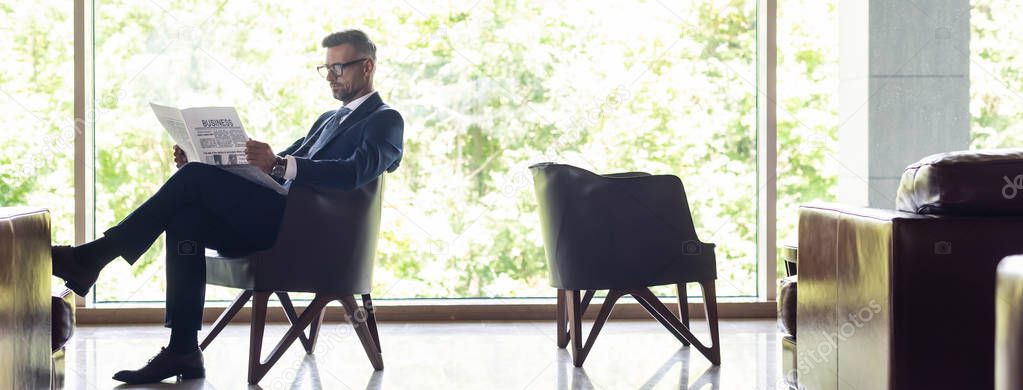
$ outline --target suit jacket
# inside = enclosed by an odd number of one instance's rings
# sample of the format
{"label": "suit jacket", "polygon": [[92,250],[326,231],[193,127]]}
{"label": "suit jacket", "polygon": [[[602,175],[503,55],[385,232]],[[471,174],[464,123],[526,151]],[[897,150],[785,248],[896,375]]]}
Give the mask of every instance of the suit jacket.
{"label": "suit jacket", "polygon": [[[280,156],[293,155],[296,161],[297,173],[294,182],[317,186],[352,190],[369,182],[386,172],[394,171],[399,165],[403,152],[403,119],[398,112],[384,103],[378,93],[374,93],[338,125],[333,118],[335,110],[325,112],[316,120],[306,136],[298,140],[285,150],[279,153]],[[324,146],[313,155],[308,155],[310,147],[330,126],[339,126]]]}

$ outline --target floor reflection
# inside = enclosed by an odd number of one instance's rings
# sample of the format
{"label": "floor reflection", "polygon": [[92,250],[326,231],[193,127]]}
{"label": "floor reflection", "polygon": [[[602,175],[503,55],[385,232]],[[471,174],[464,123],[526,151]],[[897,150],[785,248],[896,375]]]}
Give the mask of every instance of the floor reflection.
{"label": "floor reflection", "polygon": [[[251,390],[274,389],[282,389],[286,387],[292,390],[307,389],[313,389],[318,390],[326,388],[321,381],[319,367],[315,355],[305,355],[301,364],[293,376],[290,383],[278,383],[250,385],[247,387]],[[383,371],[375,371],[371,374],[365,389],[369,390],[381,389],[383,384]]]}
{"label": "floor reflection", "polygon": [[[712,366],[708,368],[694,381],[690,384],[689,378],[690,370],[689,364],[691,348],[682,347],[673,354],[641,385],[640,389],[650,389],[665,381],[668,374],[674,371],[674,366],[679,365],[678,373],[679,377],[675,387],[681,390],[696,389],[704,389],[708,384],[712,390],[719,389],[720,379],[718,366]],[[584,367],[575,368],[571,355],[567,349],[558,349],[557,354],[557,389],[561,390],[574,389],[591,389],[595,388],[586,372]]]}
{"label": "floor reflection", "polygon": [[[676,388],[683,389],[772,389],[778,380],[778,350],[776,324],[773,320],[722,321],[721,339],[723,362],[721,368],[713,366],[695,349],[683,347],[655,321],[618,321],[603,331],[599,344],[591,353],[584,368],[574,368],[569,351],[557,348],[554,338],[555,324],[548,322],[436,323],[383,323],[380,328],[385,344],[386,370],[374,372],[356,339],[345,339],[330,343],[330,338],[321,339],[320,348],[311,356],[299,347],[292,347],[257,385],[249,386],[246,381],[249,332],[248,324],[229,325],[221,335],[224,340],[204,352],[207,377],[203,380],[179,381],[169,379],[162,383],[129,387],[111,379],[113,373],[122,369],[139,367],[166,341],[167,329],[157,326],[82,327],[71,343],[66,369],[67,389],[235,389],[242,388],[275,390],[318,389],[511,389],[515,390]],[[268,328],[267,338],[275,339],[288,330],[286,324],[274,324]]]}

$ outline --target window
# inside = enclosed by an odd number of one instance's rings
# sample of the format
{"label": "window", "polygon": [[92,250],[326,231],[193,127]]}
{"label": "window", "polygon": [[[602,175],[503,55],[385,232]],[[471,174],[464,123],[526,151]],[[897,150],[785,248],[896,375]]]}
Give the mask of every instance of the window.
{"label": "window", "polygon": [[[777,77],[778,88],[777,107],[778,156],[777,201],[778,206],[777,233],[779,246],[797,244],[798,206],[815,201],[836,201],[838,173],[842,168],[839,162],[838,127],[841,120],[838,113],[839,63],[838,1],[801,1],[779,1],[778,14],[778,54]],[[782,262],[778,262],[778,275],[785,275]]]}
{"label": "window", "polygon": [[[779,244],[796,242],[796,227],[799,205],[812,201],[838,201],[838,177],[845,168],[839,163],[838,152],[844,146],[839,143],[837,129],[849,119],[838,115],[839,62],[838,15],[838,1],[833,0],[822,2],[783,2],[779,6],[779,50],[778,75],[779,93],[778,234]],[[1023,146],[1023,75],[1017,66],[1022,52],[1019,45],[1010,44],[1023,37],[1023,28],[1017,21],[1023,14],[1023,7],[1017,2],[1002,0],[973,0],[968,11],[971,31],[969,46],[953,48],[969,53],[970,91],[970,112],[969,149],[1007,148]],[[895,194],[891,193],[891,202],[893,207]]]}
{"label": "window", "polygon": [[[342,9],[327,1],[316,6],[266,1],[250,3],[183,1],[165,3],[102,1],[96,3],[96,233],[122,219],[174,172],[169,158],[172,145],[147,107],[149,101],[181,106],[236,105],[250,135],[280,148],[304,134],[317,114],[339,106],[313,68],[324,60],[319,41],[326,33],[347,26],[363,26],[379,46],[376,85],[387,102],[401,111],[406,119],[406,156],[400,169],[389,176],[375,278],[376,295],[386,298],[439,297],[551,297],[529,164],[552,159],[600,172],[641,171],[678,174],[685,182],[701,239],[719,244],[719,295],[756,296],[756,135],[755,0],[609,3],[489,2],[459,5],[445,3],[378,3]],[[132,269],[118,260],[97,284],[97,301],[162,301],[163,252],[161,239]],[[208,299],[228,299],[233,292],[210,289]],[[284,15],[290,20],[286,29],[269,22]]]}
{"label": "window", "polygon": [[1023,49],[1014,43],[1023,37],[1023,27],[1018,21],[1023,15],[1023,7],[1017,2],[1005,0],[973,0],[971,5],[970,76],[971,148],[976,149],[1023,147],[1023,73],[1020,69],[1019,60],[1023,54]]}
{"label": "window", "polygon": [[[174,172],[169,160],[171,144],[148,109],[149,101],[185,106],[228,104],[237,106],[251,134],[280,148],[305,133],[314,115],[337,106],[313,68],[324,57],[318,43],[325,33],[347,26],[363,26],[381,47],[377,85],[387,101],[405,114],[407,159],[389,179],[376,275],[376,289],[381,297],[550,297],[528,164],[553,159],[602,172],[637,170],[678,174],[686,184],[702,240],[718,243],[721,295],[754,296],[757,290],[756,233],[755,0],[612,3],[484,2],[455,6],[445,3],[377,3],[341,9],[331,2],[293,4],[268,1],[245,3],[201,1],[143,2],[100,0],[95,4],[96,234],[122,218]],[[72,6],[63,1],[5,2],[0,11],[7,23],[0,29],[0,53],[7,59],[0,74],[0,112],[6,122],[18,124],[0,133],[0,205],[44,205],[51,209],[55,243],[73,241],[73,97]],[[841,167],[834,155],[842,149],[837,136],[838,1],[816,2],[799,0],[778,5],[778,243],[795,241],[796,207],[811,200],[835,200]],[[1015,147],[1023,143],[1023,75],[1017,70],[1019,27],[1023,6],[1007,0],[973,0],[970,8],[970,148]],[[99,301],[162,301],[162,239],[134,269],[118,261],[102,277],[95,297]],[[232,293],[211,288],[209,299],[227,299]],[[290,22],[286,29],[268,21],[285,15]]]}
{"label": "window", "polygon": [[72,8],[64,1],[48,0],[31,2],[24,1],[0,3],[0,17],[4,22],[0,27],[0,55],[5,59],[0,66],[0,117],[6,125],[0,133],[0,207],[27,205],[49,208],[51,215],[51,223],[55,242],[68,243],[74,240],[74,162],[73,81],[74,73]]}

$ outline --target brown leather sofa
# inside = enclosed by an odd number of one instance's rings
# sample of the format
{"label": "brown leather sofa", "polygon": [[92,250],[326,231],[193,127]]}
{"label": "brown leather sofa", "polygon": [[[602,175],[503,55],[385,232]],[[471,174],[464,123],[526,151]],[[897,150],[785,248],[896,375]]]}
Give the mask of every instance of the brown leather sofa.
{"label": "brown leather sofa", "polygon": [[48,210],[21,207],[9,208],[0,207],[0,389],[36,389],[49,387],[51,383],[52,352],[50,280],[51,276],[50,239],[50,223]]}
{"label": "brown leather sofa", "polygon": [[998,267],[997,295],[996,306],[996,359],[995,382],[997,390],[1023,390],[1023,256],[1016,256],[1003,260]]}
{"label": "brown leather sofa", "polygon": [[799,271],[800,291],[797,306],[798,345],[797,350],[799,386],[812,389],[860,388],[881,389],[931,389],[960,388],[981,389],[994,388],[996,265],[1005,256],[1023,252],[1023,188],[1017,188],[1017,177],[1023,174],[1023,150],[1004,150],[987,152],[958,152],[931,156],[905,169],[897,199],[897,210],[870,209],[828,204],[801,206],[799,218]]}

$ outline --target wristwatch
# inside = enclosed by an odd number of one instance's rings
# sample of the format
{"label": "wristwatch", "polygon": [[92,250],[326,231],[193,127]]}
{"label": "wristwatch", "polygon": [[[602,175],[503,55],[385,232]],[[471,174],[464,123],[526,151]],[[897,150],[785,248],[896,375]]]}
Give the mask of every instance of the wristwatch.
{"label": "wristwatch", "polygon": [[275,161],[274,165],[271,169],[270,176],[279,179],[283,179],[286,171],[287,161],[286,159],[278,156]]}

